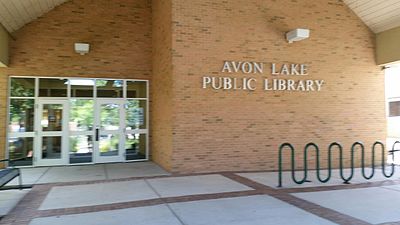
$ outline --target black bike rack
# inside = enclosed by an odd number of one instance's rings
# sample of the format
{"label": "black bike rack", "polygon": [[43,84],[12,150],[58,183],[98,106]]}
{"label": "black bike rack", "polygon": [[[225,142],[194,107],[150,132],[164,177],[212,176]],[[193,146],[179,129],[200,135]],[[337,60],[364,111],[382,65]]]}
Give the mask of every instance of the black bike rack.
{"label": "black bike rack", "polygon": [[[362,176],[367,180],[371,179],[375,174],[375,156],[378,146],[381,150],[381,166],[384,177],[389,178],[393,176],[395,171],[395,166],[393,161],[391,165],[391,170],[389,174],[386,173],[385,150],[385,146],[381,141],[376,141],[372,146],[371,168],[372,170],[370,175],[367,175],[365,171],[365,146],[360,142],[355,142],[351,147],[350,175],[346,178],[344,175],[343,149],[342,145],[337,142],[331,143],[328,148],[328,169],[327,167],[328,174],[325,178],[321,178],[320,157],[320,150],[317,144],[312,142],[307,144],[304,148],[303,155],[303,170],[304,174],[302,179],[298,180],[296,178],[296,173],[295,150],[292,144],[286,143],[281,144],[279,150],[279,160],[278,164],[279,168],[278,181],[278,187],[282,187],[282,176],[283,170],[282,166],[283,150],[287,148],[290,150],[291,160],[291,179],[297,184],[302,184],[306,182],[310,182],[308,179],[308,153],[310,149],[315,151],[316,155],[315,154],[316,166],[315,168],[318,181],[322,183],[327,183],[331,179],[332,171],[332,153],[335,148],[339,151],[339,162],[340,176],[345,184],[349,184],[354,175],[354,158],[357,145],[361,150],[361,162]],[[396,141],[392,146],[392,150],[388,151],[392,156],[394,162],[394,152],[400,151],[400,150],[395,150],[395,146],[400,143],[400,141]]]}

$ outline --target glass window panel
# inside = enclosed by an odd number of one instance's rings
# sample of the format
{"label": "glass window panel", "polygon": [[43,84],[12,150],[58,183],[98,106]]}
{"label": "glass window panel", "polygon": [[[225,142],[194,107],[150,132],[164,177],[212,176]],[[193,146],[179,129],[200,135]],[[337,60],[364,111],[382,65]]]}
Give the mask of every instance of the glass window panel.
{"label": "glass window panel", "polygon": [[61,157],[61,153],[62,137],[60,136],[53,136],[51,137],[43,137],[42,140],[42,159],[60,159]]}
{"label": "glass window panel", "polygon": [[95,85],[94,80],[90,79],[69,79],[71,91],[71,97],[93,97],[94,83]]}
{"label": "glass window panel", "polygon": [[119,143],[119,135],[108,134],[106,135],[100,135],[99,146],[100,152],[100,156],[114,156],[118,155]]}
{"label": "glass window panel", "polygon": [[87,163],[92,162],[93,146],[93,144],[92,135],[79,135],[77,136],[72,136],[71,135],[69,144],[70,148],[70,154],[69,152],[70,159],[70,163]]}
{"label": "glass window panel", "polygon": [[147,105],[147,101],[145,100],[128,100],[126,106],[126,129],[129,130],[142,129],[146,129],[146,123],[147,111],[146,107]]}
{"label": "glass window panel", "polygon": [[389,102],[389,117],[396,117],[400,116],[400,101],[392,101],[394,102]]}
{"label": "glass window panel", "polygon": [[35,93],[35,79],[33,78],[11,78],[11,84],[10,91],[11,97],[34,97]]}
{"label": "glass window panel", "polygon": [[8,141],[9,156],[10,160],[14,160],[10,162],[10,166],[31,166],[32,164],[33,150],[34,143],[33,145],[33,137],[23,137],[19,138],[9,138]]}
{"label": "glass window panel", "polygon": [[43,104],[43,108],[42,115],[41,123],[42,131],[62,131],[62,123],[63,117],[62,119],[63,113],[63,105],[61,104]]}
{"label": "glass window panel", "polygon": [[121,80],[96,80],[97,96],[97,97],[104,98],[122,98],[123,96],[123,81]]}
{"label": "glass window panel", "polygon": [[145,159],[146,157],[146,134],[128,134],[127,133],[125,142],[126,156],[126,160],[130,160]]}
{"label": "glass window panel", "polygon": [[94,108],[94,101],[92,100],[78,99],[71,99],[70,102],[70,116],[69,127],[70,131],[91,131],[93,128]]}
{"label": "glass window panel", "polygon": [[147,98],[147,82],[143,81],[127,81],[127,98]]}
{"label": "glass window panel", "polygon": [[39,81],[39,97],[67,97],[67,93],[68,81],[67,79],[62,79],[40,78]]}
{"label": "glass window panel", "polygon": [[100,129],[109,131],[112,130],[118,130],[120,125],[120,105],[118,104],[109,103],[105,104],[102,104],[100,110]]}
{"label": "glass window panel", "polygon": [[10,99],[10,111],[9,132],[33,132],[34,128],[34,100],[32,99],[25,100],[19,99]]}

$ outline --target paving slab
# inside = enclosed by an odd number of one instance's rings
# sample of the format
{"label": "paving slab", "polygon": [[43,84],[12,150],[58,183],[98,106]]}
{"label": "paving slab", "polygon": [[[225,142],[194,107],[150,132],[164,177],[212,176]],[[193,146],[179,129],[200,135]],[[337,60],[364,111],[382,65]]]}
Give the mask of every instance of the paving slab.
{"label": "paving slab", "polygon": [[[306,182],[302,184],[297,184],[293,182],[291,176],[291,172],[282,172],[282,184],[284,188],[291,188],[312,187],[321,186],[338,185],[344,182],[340,179],[336,178],[332,176],[328,183],[322,183],[317,180],[315,171],[309,171],[308,178],[311,182]],[[253,173],[237,173],[237,175],[242,176],[249,179],[267,186],[274,188],[278,188],[278,172],[255,172]],[[296,172],[296,180],[301,180],[305,174],[302,172]],[[321,179],[325,179],[327,175],[327,171],[321,171]]]}
{"label": "paving slab", "polygon": [[31,189],[26,189],[22,190],[6,190],[0,191],[0,217],[8,214],[18,203],[30,190]]}
{"label": "paving slab", "polygon": [[[38,167],[34,168],[22,168],[20,169],[22,176],[22,183],[25,185],[32,185],[36,183],[50,168],[48,167]],[[17,177],[10,182],[5,186],[15,185],[19,185],[19,178]]]}
{"label": "paving slab", "polygon": [[175,177],[163,178],[149,179],[148,181],[150,185],[154,188],[161,197],[171,197],[189,195],[207,194],[240,191],[253,190],[249,187],[244,185],[218,174],[213,174],[211,175],[201,175],[193,176]]}
{"label": "paving slab", "polygon": [[[322,183],[319,181],[317,179],[315,170],[310,170],[308,174],[308,179],[312,182],[306,182],[302,184],[297,184],[292,180],[291,176],[291,172],[286,171],[281,174],[283,174],[282,179],[283,188],[291,188],[312,187],[323,186],[342,185],[343,181],[340,175],[340,171],[341,170],[337,169],[332,170],[331,179],[326,183]],[[251,173],[245,172],[247,173],[238,173],[236,174],[247,178],[270,187],[277,188],[278,184],[278,172],[259,172]],[[353,184],[373,182],[389,180],[399,180],[400,176],[400,172],[396,172],[391,178],[386,178],[383,174],[381,168],[376,168],[374,174],[372,178],[368,180],[363,177],[361,168],[355,168],[353,173],[353,177],[350,182]],[[326,178],[328,174],[328,170],[321,170],[320,172],[322,180]],[[302,171],[296,171],[296,179],[300,180],[304,176]],[[343,172],[344,177],[347,178],[350,176],[351,170],[349,169],[344,169]],[[371,176],[372,168],[365,168],[365,173],[367,176]],[[388,174],[390,173],[390,169],[386,168]]]}
{"label": "paving slab", "polygon": [[100,180],[105,180],[106,178],[105,169],[103,164],[96,165],[72,166],[50,167],[49,170],[36,182],[39,184],[46,183],[69,182],[83,181]]}
{"label": "paving slab", "polygon": [[163,205],[156,205],[158,206],[153,206],[133,208],[117,210],[105,211],[90,213],[70,215],[66,215],[50,217],[37,218],[31,221],[29,225],[69,225],[73,224],[86,225],[152,225],[182,225],[179,221],[170,211],[167,206]]}
{"label": "paving slab", "polygon": [[300,198],[348,215],[373,224],[386,223],[396,221],[400,221],[400,211],[398,206],[400,201],[400,192],[398,191],[380,187],[374,187],[372,188],[366,188],[342,190],[317,192],[301,193],[296,193],[292,195]]}
{"label": "paving slab", "polygon": [[156,176],[169,175],[171,174],[167,172],[159,166],[152,162],[136,162],[134,163],[125,163],[109,164],[105,164],[105,166],[107,173],[107,178],[110,179],[128,178],[133,177],[139,177]]}
{"label": "paving slab", "polygon": [[40,210],[64,208],[98,205],[116,203],[142,200],[158,198],[157,195],[145,181],[141,180],[133,180],[135,181],[114,182],[83,185],[65,186],[53,187],[39,208]]}
{"label": "paving slab", "polygon": [[257,196],[240,197],[212,200],[207,200],[170,204],[171,208],[184,224],[191,225],[270,225],[298,225],[330,225],[334,223],[295,207],[272,197],[265,195],[259,195]]}
{"label": "paving slab", "polygon": [[[28,185],[49,183],[70,182],[117,179],[124,178],[141,177],[158,176],[171,175],[155,163],[146,161],[147,162],[131,162],[121,163],[103,164],[77,165],[63,166],[45,167],[21,168],[23,184]],[[16,178],[6,185],[18,185],[18,178]]]}
{"label": "paving slab", "polygon": [[[374,176],[370,179],[365,179],[362,174],[362,169],[360,168],[355,168],[354,170],[353,177],[350,182],[350,183],[354,184],[358,183],[362,183],[375,182],[389,180],[398,180],[399,178],[400,172],[395,173],[392,177],[388,178],[386,178],[383,174],[381,169],[379,168],[375,168]],[[340,170],[336,169],[332,171],[332,176],[338,179],[342,179],[340,177]],[[349,177],[351,173],[351,169],[344,169],[343,172],[344,177],[347,178]],[[368,178],[372,173],[372,169],[370,168],[365,168],[365,174]],[[387,168],[385,173],[390,174],[391,171]]]}
{"label": "paving slab", "polygon": [[390,190],[399,191],[399,195],[400,193],[400,185],[391,185],[389,186],[382,186],[382,188],[389,189]]}

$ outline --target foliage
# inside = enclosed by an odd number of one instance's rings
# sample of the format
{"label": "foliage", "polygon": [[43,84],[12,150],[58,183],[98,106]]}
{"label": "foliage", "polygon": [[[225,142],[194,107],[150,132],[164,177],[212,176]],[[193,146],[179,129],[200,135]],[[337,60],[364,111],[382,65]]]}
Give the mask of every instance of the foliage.
{"label": "foliage", "polygon": [[76,99],[72,99],[70,102],[70,122],[74,122],[76,123],[79,130],[91,130],[93,126],[94,110],[94,105],[93,100]]}

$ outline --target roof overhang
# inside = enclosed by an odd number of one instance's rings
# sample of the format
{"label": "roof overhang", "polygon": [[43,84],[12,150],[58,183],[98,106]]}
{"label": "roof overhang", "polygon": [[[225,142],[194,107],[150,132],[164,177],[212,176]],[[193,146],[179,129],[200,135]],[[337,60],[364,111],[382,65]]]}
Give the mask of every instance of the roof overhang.
{"label": "roof overhang", "polygon": [[0,24],[0,67],[7,67],[9,62],[9,42],[10,36],[6,29],[2,26]]}

